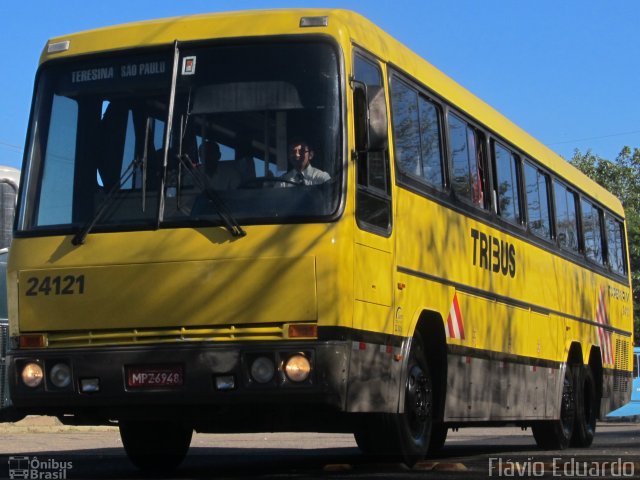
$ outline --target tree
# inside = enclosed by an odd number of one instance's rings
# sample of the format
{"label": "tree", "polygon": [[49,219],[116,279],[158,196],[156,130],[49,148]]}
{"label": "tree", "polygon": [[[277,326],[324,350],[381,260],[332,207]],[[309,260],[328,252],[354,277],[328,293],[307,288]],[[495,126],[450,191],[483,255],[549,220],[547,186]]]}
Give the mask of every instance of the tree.
{"label": "tree", "polygon": [[632,287],[634,306],[634,333],[636,339],[640,339],[640,148],[632,149],[625,145],[614,161],[603,159],[589,150],[583,155],[577,148],[570,162],[588,176],[618,197],[624,206],[626,217],[628,242],[632,276]]}

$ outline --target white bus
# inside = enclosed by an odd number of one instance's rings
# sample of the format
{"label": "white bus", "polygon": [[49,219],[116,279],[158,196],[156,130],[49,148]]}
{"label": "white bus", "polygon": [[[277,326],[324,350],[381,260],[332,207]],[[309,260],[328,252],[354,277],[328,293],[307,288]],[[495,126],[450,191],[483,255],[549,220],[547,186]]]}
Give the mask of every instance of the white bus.
{"label": "white bus", "polygon": [[10,404],[6,374],[6,355],[8,347],[8,324],[6,278],[7,255],[12,237],[12,229],[20,175],[20,170],[7,166],[0,166],[0,421],[12,421],[16,419],[14,415],[9,408]]}

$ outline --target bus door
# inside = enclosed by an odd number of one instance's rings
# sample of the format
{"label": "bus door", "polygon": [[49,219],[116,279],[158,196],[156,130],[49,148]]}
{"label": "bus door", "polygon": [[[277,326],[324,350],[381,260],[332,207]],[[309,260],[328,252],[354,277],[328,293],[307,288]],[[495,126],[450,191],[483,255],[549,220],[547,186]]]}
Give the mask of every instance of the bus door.
{"label": "bus door", "polygon": [[[392,311],[393,248],[392,235],[392,216],[389,156],[386,144],[374,145],[374,132],[368,132],[368,140],[355,142],[365,144],[356,148],[356,219],[357,225],[355,237],[355,284],[356,302],[369,304],[356,307],[356,313],[365,314],[355,316],[353,328],[378,332],[394,333],[389,323]],[[384,97],[384,91],[381,68],[377,62],[357,53],[354,62],[354,76],[356,88],[364,88],[367,103],[371,105],[375,96]],[[356,136],[362,133],[357,131],[364,124],[356,119]],[[384,130],[388,129],[385,121]],[[369,116],[375,113],[370,111]],[[356,118],[358,114],[356,106]]]}
{"label": "bus door", "polygon": [[390,411],[397,407],[397,400],[391,391],[395,389],[388,378],[400,378],[393,373],[393,347],[391,340],[394,329],[393,297],[394,259],[392,232],[392,206],[389,156],[387,143],[388,129],[385,94],[381,67],[377,61],[358,52],[354,58],[354,71],[353,82],[356,146],[355,150],[356,188],[355,211],[356,222],[354,251],[355,299],[353,327],[359,337],[354,343],[350,375],[350,410],[355,411]]}

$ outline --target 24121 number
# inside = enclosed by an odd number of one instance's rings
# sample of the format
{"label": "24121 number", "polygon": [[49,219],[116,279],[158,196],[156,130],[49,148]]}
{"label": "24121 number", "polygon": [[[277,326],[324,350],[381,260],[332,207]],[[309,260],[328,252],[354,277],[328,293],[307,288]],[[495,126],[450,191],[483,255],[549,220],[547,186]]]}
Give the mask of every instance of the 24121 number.
{"label": "24121 number", "polygon": [[25,295],[30,296],[47,295],[63,295],[84,294],[85,288],[85,275],[76,276],[72,275],[55,276],[54,277],[46,276],[42,278],[32,277],[27,279],[28,288]]}

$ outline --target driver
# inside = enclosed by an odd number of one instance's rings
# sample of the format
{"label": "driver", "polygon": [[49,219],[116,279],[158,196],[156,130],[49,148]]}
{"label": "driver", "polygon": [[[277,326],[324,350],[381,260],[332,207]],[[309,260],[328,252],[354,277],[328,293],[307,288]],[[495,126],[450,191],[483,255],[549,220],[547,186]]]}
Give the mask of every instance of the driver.
{"label": "driver", "polygon": [[281,183],[280,186],[285,187],[290,187],[296,184],[307,186],[308,185],[318,185],[326,182],[330,180],[330,174],[314,167],[310,163],[314,156],[314,152],[308,143],[302,140],[295,140],[289,145],[288,152],[288,158],[292,168],[280,178],[287,181]]}

